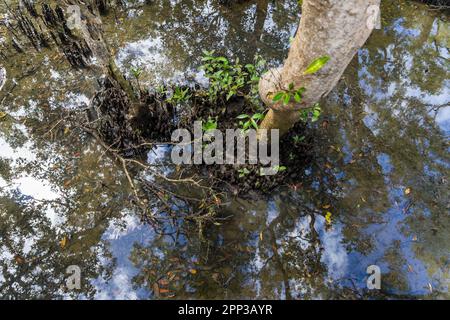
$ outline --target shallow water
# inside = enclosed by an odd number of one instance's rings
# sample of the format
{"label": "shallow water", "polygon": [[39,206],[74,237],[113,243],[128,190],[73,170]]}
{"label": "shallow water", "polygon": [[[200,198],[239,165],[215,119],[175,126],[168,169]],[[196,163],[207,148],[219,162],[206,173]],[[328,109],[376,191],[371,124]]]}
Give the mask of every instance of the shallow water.
{"label": "shallow water", "polygon": [[[7,70],[8,79],[0,94],[1,110],[8,114],[0,120],[0,298],[131,298],[337,298],[366,296],[367,266],[380,265],[383,285],[374,297],[404,297],[449,298],[450,230],[448,173],[450,161],[449,152],[450,115],[448,22],[446,16],[409,1],[383,1],[383,28],[375,32],[350,65],[339,85],[323,103],[324,115],[317,125],[319,130],[317,158],[305,171],[306,178],[301,185],[280,187],[269,199],[250,201],[237,197],[225,205],[220,215],[231,218],[207,229],[202,238],[195,234],[158,235],[147,225],[141,223],[131,202],[131,191],[121,167],[106,155],[98,144],[60,120],[66,109],[80,108],[87,103],[97,87],[95,71],[74,71],[59,52],[47,50],[21,55],[7,53],[8,59],[0,62]],[[126,13],[112,13],[104,19],[106,38],[116,50],[116,60],[125,73],[133,65],[144,69],[143,86],[167,81],[204,80],[197,70],[202,50],[216,49],[220,53],[250,61],[257,52],[275,66],[283,61],[298,22],[299,10],[295,1],[253,1],[227,9],[213,1],[184,0],[132,6]],[[65,271],[72,264],[82,268],[82,290],[70,292],[64,285]],[[162,160],[166,149],[160,148],[148,158]],[[325,212],[332,212],[332,226],[325,222]]]}

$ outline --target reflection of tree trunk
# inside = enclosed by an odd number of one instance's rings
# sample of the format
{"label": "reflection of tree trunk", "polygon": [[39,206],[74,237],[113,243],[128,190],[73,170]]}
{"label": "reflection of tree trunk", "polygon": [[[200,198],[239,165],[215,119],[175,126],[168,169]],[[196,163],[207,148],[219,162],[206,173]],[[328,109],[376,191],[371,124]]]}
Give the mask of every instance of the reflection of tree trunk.
{"label": "reflection of tree trunk", "polygon": [[[75,29],[80,38],[86,42],[99,62],[101,67],[105,73],[109,73],[119,84],[123,90],[124,90],[131,101],[136,102],[137,99],[131,86],[117,67],[114,58],[113,54],[103,36],[102,23],[99,12],[106,11],[106,4],[99,0],[96,4],[100,7],[89,9],[81,3],[79,4],[82,15],[82,23]],[[67,2],[65,1],[66,5],[68,6]]]}
{"label": "reflection of tree trunk", "polygon": [[257,42],[260,42],[264,31],[264,26],[267,14],[269,2],[269,0],[260,0],[262,1],[258,1],[256,11],[256,16],[254,28],[254,40],[255,38]]}
{"label": "reflection of tree trunk", "polygon": [[[310,107],[331,91],[336,84],[357,51],[366,41],[372,30],[367,23],[374,13],[368,10],[371,5],[379,6],[380,0],[348,0],[344,2],[340,0],[303,0],[302,16],[299,28],[284,66],[266,74],[260,81],[260,95],[262,100],[272,108],[261,125],[261,129],[280,129],[281,134],[286,133],[299,118],[294,110]],[[285,106],[280,103],[274,105],[271,100],[274,93],[282,90],[286,90],[291,83],[297,88],[306,87],[302,102],[298,104],[292,102]],[[304,75],[304,72],[312,61],[323,56],[329,56],[331,59],[325,67],[317,73],[312,75]]]}
{"label": "reflection of tree trunk", "polygon": [[[82,68],[87,67],[100,68],[102,72],[111,76],[119,83],[121,87],[127,94],[132,102],[137,100],[133,90],[115,64],[113,55],[103,37],[102,23],[99,12],[107,10],[106,2],[102,1],[98,1],[88,6],[80,0],[63,0],[56,3],[50,0],[48,4],[43,4],[40,11],[35,4],[29,1],[25,1],[25,7],[19,7],[13,10],[9,7],[7,7],[15,19],[21,33],[26,36],[36,49],[39,51],[41,46],[49,46],[51,38],[55,44],[64,54],[71,65],[75,68]],[[79,7],[80,11],[80,21],[76,24],[69,24],[70,15],[77,14],[67,10],[70,5],[75,5]],[[11,27],[13,45],[16,37]],[[90,59],[93,55],[95,58],[95,63]]]}
{"label": "reflection of tree trunk", "polygon": [[286,300],[290,300],[292,299],[290,287],[289,282],[289,278],[283,264],[282,258],[280,256],[278,252],[278,246],[276,241],[277,239],[276,235],[271,225],[270,227],[269,225],[268,229],[270,233],[270,241],[272,248],[273,253],[273,257],[278,267],[282,274],[283,278],[284,287],[285,287]]}
{"label": "reflection of tree trunk", "polygon": [[[364,109],[364,101],[370,100],[369,97],[365,97],[364,90],[360,87],[358,72],[363,67],[356,57],[350,64],[344,77],[345,86],[349,91],[351,98],[350,105],[345,108],[350,111],[346,111],[344,117],[348,117],[351,121],[345,121],[340,127],[344,129],[346,133],[346,137],[349,147],[352,152],[352,157],[353,163],[349,164],[346,169],[347,175],[358,182],[352,190],[353,195],[352,199],[364,199],[367,203],[362,206],[369,206],[381,212],[384,204],[388,202],[388,193],[382,173],[382,169],[378,161],[377,156],[386,150],[377,150],[381,144],[377,139],[373,132],[364,124],[364,119],[367,115]],[[367,152],[367,148],[373,148],[373,152]],[[351,199],[346,199],[342,202],[351,201]],[[339,104],[346,104],[343,100]],[[339,136],[339,131],[335,133]],[[376,168],[375,170],[369,168]]]}

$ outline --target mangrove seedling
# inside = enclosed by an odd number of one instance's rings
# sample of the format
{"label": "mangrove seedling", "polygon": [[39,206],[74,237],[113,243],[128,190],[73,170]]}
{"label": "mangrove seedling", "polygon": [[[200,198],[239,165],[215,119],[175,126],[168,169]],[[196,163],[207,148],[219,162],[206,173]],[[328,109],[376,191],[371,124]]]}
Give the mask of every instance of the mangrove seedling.
{"label": "mangrove seedling", "polygon": [[264,115],[263,113],[255,113],[255,114],[251,116],[247,114],[243,114],[238,116],[237,119],[240,119],[239,124],[244,132],[248,130],[252,127],[258,131],[259,127],[258,122],[263,120],[265,116]]}
{"label": "mangrove seedling", "polygon": [[169,102],[177,104],[179,103],[186,102],[191,96],[189,93],[189,88],[182,89],[181,87],[176,87],[171,98],[168,99]]}
{"label": "mangrove seedling", "polygon": [[239,176],[239,178],[243,178],[248,175],[250,174],[250,172],[247,168],[243,168],[243,169],[238,170]]}

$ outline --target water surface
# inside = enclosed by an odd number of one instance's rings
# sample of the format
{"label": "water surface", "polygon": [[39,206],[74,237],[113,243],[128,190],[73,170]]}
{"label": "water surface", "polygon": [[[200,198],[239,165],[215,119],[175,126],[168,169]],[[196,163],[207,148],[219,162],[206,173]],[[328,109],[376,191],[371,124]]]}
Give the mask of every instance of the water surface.
{"label": "water surface", "polygon": [[[131,201],[131,191],[121,167],[90,137],[66,125],[61,119],[67,109],[84,108],[97,88],[95,71],[71,69],[61,54],[53,50],[20,54],[2,50],[7,55],[0,63],[7,69],[8,79],[0,94],[0,109],[8,114],[0,122],[0,298],[21,298],[143,299],[152,298],[327,298],[366,297],[366,268],[374,263],[382,269],[382,289],[371,296],[381,298],[449,298],[450,230],[448,173],[450,120],[448,17],[411,1],[383,1],[383,28],[374,33],[352,62],[338,86],[323,103],[324,115],[317,125],[317,158],[305,170],[305,181],[298,185],[281,187],[267,199],[251,201],[236,197],[225,205],[220,215],[229,219],[207,229],[201,237],[195,232],[161,236],[141,221]],[[249,63],[257,52],[274,65],[282,63],[301,15],[296,1],[251,1],[229,8],[218,5],[216,1],[184,0],[180,1],[159,1],[146,5],[131,5],[125,13],[115,12],[104,18],[105,36],[115,49],[116,61],[126,74],[131,66],[144,68],[142,83],[149,86],[163,82],[182,82],[188,79],[204,80],[197,70],[203,49],[213,50]],[[68,265],[80,265],[84,282],[80,291],[69,291],[64,285],[65,271]],[[149,158],[164,159],[164,148],[160,149]],[[329,211],[332,215],[332,226],[326,223],[324,216]]]}

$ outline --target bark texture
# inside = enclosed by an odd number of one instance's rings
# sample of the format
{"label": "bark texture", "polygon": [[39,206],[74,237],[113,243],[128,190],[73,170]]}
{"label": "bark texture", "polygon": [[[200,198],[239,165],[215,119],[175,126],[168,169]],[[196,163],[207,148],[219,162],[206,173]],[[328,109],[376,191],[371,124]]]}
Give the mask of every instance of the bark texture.
{"label": "bark texture", "polygon": [[[380,0],[303,0],[302,15],[300,25],[286,60],[284,66],[271,70],[262,77],[259,86],[260,95],[262,99],[271,109],[262,124],[261,129],[280,129],[280,134],[286,133],[299,118],[297,110],[310,107],[331,91],[337,83],[348,65],[358,50],[365,43],[372,31],[378,15],[374,15],[373,7],[379,8]],[[296,88],[305,87],[306,89],[301,103],[292,103],[285,105],[272,103],[273,94],[287,88],[291,82]],[[324,68],[312,75],[304,75],[304,72],[312,61],[326,55],[331,58]]]}

